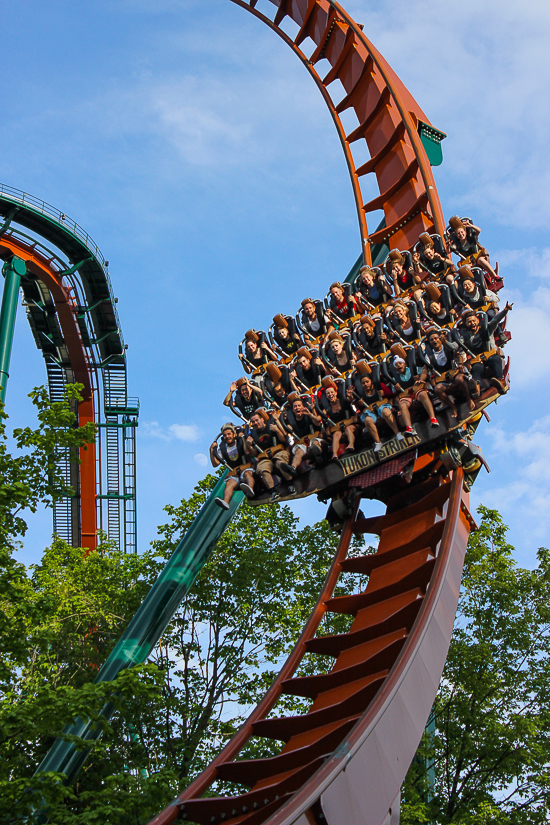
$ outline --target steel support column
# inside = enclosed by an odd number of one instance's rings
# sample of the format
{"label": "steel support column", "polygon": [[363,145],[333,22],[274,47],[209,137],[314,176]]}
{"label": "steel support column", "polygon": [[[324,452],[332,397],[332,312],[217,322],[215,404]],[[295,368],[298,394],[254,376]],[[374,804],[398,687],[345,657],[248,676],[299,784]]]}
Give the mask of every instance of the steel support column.
{"label": "steel support column", "polygon": [[21,279],[26,273],[26,265],[22,259],[15,257],[3,265],[3,272],[5,279],[0,312],[0,402],[4,402],[5,398],[13,340],[19,290]]}

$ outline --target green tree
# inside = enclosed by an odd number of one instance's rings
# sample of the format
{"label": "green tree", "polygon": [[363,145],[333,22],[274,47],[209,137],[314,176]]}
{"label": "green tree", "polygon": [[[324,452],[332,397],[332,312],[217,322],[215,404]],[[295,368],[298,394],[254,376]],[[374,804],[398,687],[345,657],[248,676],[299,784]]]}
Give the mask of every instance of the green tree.
{"label": "green tree", "polygon": [[[545,549],[538,550],[538,565],[533,571],[518,567],[513,558],[513,549],[506,539],[506,528],[498,512],[480,507],[481,528],[471,536],[467,552],[457,618],[443,677],[434,707],[435,735],[423,743],[420,756],[411,769],[404,786],[403,823],[421,822],[510,825],[534,825],[548,821],[550,808],[550,552]],[[428,792],[424,764],[434,760],[436,780],[432,802],[426,803]]]}
{"label": "green tree", "polygon": [[[105,658],[182,535],[191,524],[217,479],[209,475],[181,505],[167,508],[170,518],[151,550],[139,556],[124,556],[105,541],[89,556],[57,539],[39,564],[23,578],[27,623],[23,634],[28,657],[13,673],[12,691],[5,694],[0,719],[0,812],[33,808],[44,798],[50,806],[51,822],[65,825],[97,821],[142,823],[162,807],[189,778],[199,772],[242,722],[243,706],[253,705],[266,689],[309,614],[333,556],[337,539],[325,524],[300,529],[289,507],[241,508],[212,555],[145,668],[128,671],[114,684],[99,687],[91,684],[99,662]],[[78,712],[96,720],[103,702],[115,690],[118,712],[109,723],[102,721],[103,737],[94,747],[74,787],[65,789],[54,775],[31,779],[33,771],[65,724]],[[252,752],[266,752],[264,744],[252,742]],[[300,700],[287,697],[285,701],[298,707]]]}

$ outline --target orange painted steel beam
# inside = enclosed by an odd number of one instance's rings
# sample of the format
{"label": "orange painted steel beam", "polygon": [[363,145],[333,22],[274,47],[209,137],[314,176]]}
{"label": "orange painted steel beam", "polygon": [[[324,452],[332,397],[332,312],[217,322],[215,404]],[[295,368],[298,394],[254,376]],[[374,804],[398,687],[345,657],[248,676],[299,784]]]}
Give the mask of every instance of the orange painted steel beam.
{"label": "orange painted steel beam", "polygon": [[[255,0],[230,0],[261,20],[281,37],[305,65],[320,91],[334,121],[342,146],[351,180],[361,236],[364,262],[371,264],[371,245],[384,241],[392,248],[409,249],[415,244],[420,233],[432,228],[443,237],[445,223],[430,164],[418,132],[418,122],[430,123],[425,114],[395,73],[365,35],[359,25],[334,0],[269,0],[278,9],[273,20],[255,8]],[[383,208],[387,228],[369,235],[365,211]],[[360,178],[375,173],[380,196],[369,203],[363,197]],[[365,140],[371,157],[370,162],[357,164],[355,158],[357,142]],[[340,116],[346,109],[353,109],[359,125],[347,133]],[[300,28],[293,40],[280,26],[286,18],[292,19]],[[338,79],[345,90],[345,96],[339,100],[334,99],[330,87]],[[332,67],[322,78],[316,66],[324,58]],[[315,47],[309,58],[301,47],[308,37]]]}
{"label": "orange painted steel beam", "polygon": [[[48,259],[40,254],[32,245],[28,245],[20,239],[6,234],[0,238],[0,249],[5,249],[24,260],[30,273],[43,282],[52,296],[64,341],[66,345],[75,382],[83,384],[83,400],[78,406],[78,426],[95,421],[95,414],[91,370],[84,345],[81,338],[76,317],[77,308],[74,304],[69,293],[63,285],[59,274],[52,268]],[[80,461],[79,474],[80,478],[79,503],[81,545],[91,553],[97,546],[96,468],[96,452],[95,443],[84,449],[80,450]]]}
{"label": "orange painted steel beam", "polygon": [[[451,636],[458,597],[463,560],[471,524],[461,469],[456,470],[450,483],[438,474],[444,472],[440,464],[436,474],[421,484],[412,486],[389,502],[387,514],[378,518],[347,521],[330,571],[317,604],[297,645],[270,689],[246,723],[214,761],[172,804],[151,821],[150,825],[167,825],[180,817],[204,825],[215,822],[280,825],[311,825],[321,809],[329,825],[381,825],[396,796],[422,734],[438,687]],[[252,735],[281,740],[285,743],[278,756],[266,759],[240,760],[234,759]],[[307,713],[294,717],[268,718],[277,700],[284,693],[311,698],[312,704]],[[348,634],[314,637],[325,611],[351,614],[355,618]],[[306,652],[336,657],[331,672],[297,679],[293,676]],[[376,554],[346,559],[352,533],[373,532],[381,537]],[[346,571],[370,576],[365,592],[332,598],[340,572]],[[216,779],[247,784],[251,790],[238,796],[199,798]]]}

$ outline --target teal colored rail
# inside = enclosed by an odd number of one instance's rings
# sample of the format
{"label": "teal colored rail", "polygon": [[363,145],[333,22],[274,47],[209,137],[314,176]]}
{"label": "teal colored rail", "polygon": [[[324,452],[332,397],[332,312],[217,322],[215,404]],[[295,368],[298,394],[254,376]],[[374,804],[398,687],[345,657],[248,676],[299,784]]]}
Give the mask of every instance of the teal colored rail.
{"label": "teal colored rail", "polygon": [[5,277],[5,280],[0,311],[0,400],[3,404],[5,399],[14,332],[21,277],[26,274],[26,266],[24,261],[15,256],[9,263],[5,263],[2,270]]}
{"label": "teal colored rail", "polygon": [[[183,537],[141,606],[98,674],[94,683],[112,681],[124,669],[145,661],[162,635],[181,602],[190,589],[209,556],[243,500],[243,492],[234,492],[229,511],[223,510],[215,504],[214,498],[223,495],[225,476],[225,471],[189,529]],[[36,773],[52,771],[66,774],[68,784],[75,779],[89,752],[85,750],[77,751],[73,743],[58,738],[38,768]],[[97,725],[83,719],[78,719],[64,729],[64,733],[92,742],[98,739],[101,733]],[[114,707],[107,703],[100,714],[107,719],[114,713]],[[40,821],[45,822],[46,818],[43,813]]]}

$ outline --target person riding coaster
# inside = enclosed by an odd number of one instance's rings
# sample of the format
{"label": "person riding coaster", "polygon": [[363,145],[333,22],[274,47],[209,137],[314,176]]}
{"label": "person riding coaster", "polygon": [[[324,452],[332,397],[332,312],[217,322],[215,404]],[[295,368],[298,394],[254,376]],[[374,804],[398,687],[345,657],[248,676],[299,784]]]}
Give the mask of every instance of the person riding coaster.
{"label": "person riding coaster", "polygon": [[329,292],[325,298],[325,305],[329,313],[334,319],[336,323],[340,326],[349,320],[354,318],[360,314],[357,304],[356,298],[353,294],[351,284],[347,283],[334,282],[330,287]]}
{"label": "person riding coaster", "polygon": [[363,360],[357,363],[355,372],[351,375],[351,384],[357,401],[356,403],[359,409],[359,418],[364,426],[363,432],[369,435],[374,442],[374,452],[382,450],[382,445],[377,426],[382,423],[386,423],[399,440],[404,440],[404,436],[399,430],[396,420],[393,414],[391,402],[391,389],[380,380],[380,364],[376,362],[368,363]]}
{"label": "person riding coaster", "polygon": [[257,409],[251,418],[249,435],[246,440],[248,450],[254,457],[255,471],[260,477],[266,488],[272,492],[271,501],[275,501],[277,497],[275,490],[274,472],[289,482],[297,475],[297,470],[290,463],[290,455],[287,447],[288,443],[287,436],[274,414],[270,415],[265,409]]}
{"label": "person riding coaster", "polygon": [[482,268],[464,265],[460,267],[451,287],[451,291],[456,302],[468,308],[476,310],[481,309],[487,311],[490,307],[497,310],[499,300],[497,294],[487,288]]}
{"label": "person riding coaster", "polygon": [[366,314],[361,317],[359,321],[354,324],[351,332],[354,346],[357,351],[362,352],[369,359],[385,354],[388,337],[383,325],[383,321],[380,316],[376,317]]}
{"label": "person riding coaster", "polygon": [[270,340],[274,351],[278,350],[282,359],[287,362],[295,356],[298,350],[303,344],[302,339],[297,329],[295,320],[292,316],[277,314],[273,319],[273,323],[268,332]]}
{"label": "person riding coaster", "polygon": [[388,281],[392,284],[395,296],[399,296],[404,292],[411,290],[414,294],[416,285],[420,284],[422,280],[421,276],[416,272],[413,263],[411,253],[407,251],[402,252],[396,249],[390,251],[389,255],[385,262],[384,267]]}
{"label": "person riding coaster", "polygon": [[356,357],[353,351],[351,334],[346,331],[329,333],[326,340],[319,348],[319,354],[327,369],[333,376],[337,377],[350,371],[355,365],[356,361]]}
{"label": "person riding coaster", "polygon": [[306,298],[301,303],[301,310],[298,311],[295,318],[297,326],[302,333],[305,339],[312,343],[316,344],[335,328],[334,323],[329,316],[320,300],[314,300],[310,298]]}
{"label": "person riding coaster", "polygon": [[224,405],[229,407],[233,413],[247,423],[254,411],[265,403],[262,394],[262,389],[255,383],[243,377],[242,377],[231,383],[230,390],[223,402]]}
{"label": "person riding coaster", "polygon": [[469,357],[467,364],[476,385],[476,392],[481,393],[481,379],[488,379],[490,386],[494,387],[500,394],[504,394],[508,391],[503,375],[503,359],[495,343],[494,334],[500,324],[514,305],[507,303],[504,309],[490,319],[484,311],[465,310],[453,329],[453,335],[466,351]]}
{"label": "person riding coaster", "polygon": [[420,358],[428,368],[434,393],[441,403],[448,407],[451,417],[456,418],[458,414],[456,403],[456,397],[463,397],[468,405],[470,411],[475,410],[475,403],[470,394],[477,391],[475,383],[467,371],[465,365],[465,352],[451,336],[451,330],[431,328],[426,331],[426,336],[420,343],[417,351]]}
{"label": "person riding coaster", "polygon": [[428,369],[424,364],[421,368],[416,362],[416,350],[412,347],[404,348],[399,344],[394,344],[391,348],[390,353],[382,363],[382,369],[391,385],[392,390],[396,395],[401,417],[405,425],[405,432],[413,435],[416,431],[412,425],[411,412],[417,407],[422,406],[428,414],[429,422],[432,427],[438,427],[439,423],[436,417],[431,399],[429,394]]}
{"label": "person riding coaster", "polygon": [[439,234],[431,234],[424,232],[419,237],[419,239],[413,250],[412,259],[416,272],[425,278],[431,276],[443,282],[450,284],[453,278],[454,268],[453,262],[450,254],[448,253],[443,240]]}
{"label": "person riding coaster", "polygon": [[436,324],[441,327],[454,322],[456,319],[456,312],[452,306],[451,292],[447,284],[438,284],[430,283],[425,286],[424,292],[420,295],[419,306],[421,315],[428,321],[430,325]]}
{"label": "person riding coaster", "polygon": [[301,390],[308,391],[313,390],[320,386],[322,377],[326,374],[327,370],[317,351],[309,349],[305,347],[301,347],[298,351],[296,357],[291,366],[291,374],[294,382]]}
{"label": "person riding coaster", "polygon": [[280,408],[285,402],[290,392],[296,389],[292,378],[290,366],[281,364],[268,363],[262,376],[260,384],[262,389],[264,398],[271,404],[275,404]]}
{"label": "person riding coaster", "polygon": [[295,440],[292,447],[292,465],[297,469],[306,458],[312,458],[317,467],[322,463],[324,442],[320,432],[323,426],[322,417],[313,409],[309,396],[301,396],[297,393],[291,393],[285,406],[282,418],[284,426]]}
{"label": "person riding coaster", "polygon": [[254,477],[248,448],[242,430],[230,422],[223,425],[219,436],[220,440],[219,445],[217,439],[210,445],[210,458],[213,468],[224,464],[230,471],[226,479],[223,498],[217,497],[213,500],[221,509],[229,510],[231,497],[237,489],[241,489],[247,497],[252,497],[254,493]]}
{"label": "person riding coaster", "polygon": [[[483,271],[479,268],[466,265],[460,268],[452,288],[456,300],[463,308],[475,310],[482,310],[486,312],[489,319],[492,319],[499,310],[499,300],[497,294],[486,287]],[[510,334],[505,331],[506,323],[506,317],[498,326],[495,332],[495,339],[500,346],[504,346],[510,339]]]}
{"label": "person riding coaster", "polygon": [[239,346],[239,357],[243,365],[244,370],[248,373],[259,374],[264,366],[271,361],[275,362],[279,361],[276,355],[267,344],[265,331],[251,329],[246,332],[243,340]]}
{"label": "person riding coaster", "polygon": [[407,301],[398,300],[394,304],[386,316],[386,322],[391,331],[405,344],[411,344],[419,340],[422,334],[422,330],[420,320],[418,316],[418,308],[416,302],[411,300]]}
{"label": "person riding coaster", "polygon": [[455,215],[450,218],[446,233],[447,238],[451,251],[460,258],[462,264],[476,264],[484,270],[488,287],[494,291],[498,291],[503,285],[503,280],[498,275],[498,263],[495,269],[491,266],[487,249],[480,245],[478,240],[481,229],[473,224],[470,218],[465,217],[461,218]]}
{"label": "person riding coaster", "polygon": [[322,389],[316,395],[316,407],[326,426],[327,436],[331,436],[332,454],[333,459],[337,459],[343,436],[348,441],[344,452],[350,453],[355,451],[355,439],[357,419],[357,412],[353,404],[353,391],[351,387],[347,387],[344,379],[334,379],[330,376],[325,376],[322,380]]}
{"label": "person riding coaster", "polygon": [[388,282],[383,273],[379,268],[372,268],[368,266],[361,266],[359,273],[353,283],[353,291],[359,306],[365,312],[374,311],[378,307],[383,306],[394,297],[391,287]]}

